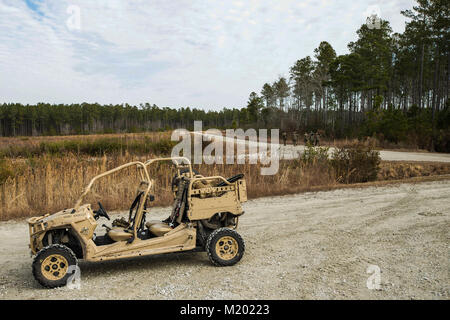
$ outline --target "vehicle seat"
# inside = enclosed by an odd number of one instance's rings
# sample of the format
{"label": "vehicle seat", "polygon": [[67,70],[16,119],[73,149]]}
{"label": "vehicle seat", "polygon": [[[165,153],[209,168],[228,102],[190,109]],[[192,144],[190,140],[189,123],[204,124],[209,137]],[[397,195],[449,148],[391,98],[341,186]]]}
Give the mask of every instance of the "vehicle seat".
{"label": "vehicle seat", "polygon": [[168,223],[163,222],[161,221],[154,220],[147,222],[145,225],[152,234],[158,237],[163,235],[172,230]]}
{"label": "vehicle seat", "polygon": [[125,231],[127,229],[119,228],[114,228],[109,231],[108,231],[107,235],[114,241],[122,241],[130,239],[133,235],[132,233]]}

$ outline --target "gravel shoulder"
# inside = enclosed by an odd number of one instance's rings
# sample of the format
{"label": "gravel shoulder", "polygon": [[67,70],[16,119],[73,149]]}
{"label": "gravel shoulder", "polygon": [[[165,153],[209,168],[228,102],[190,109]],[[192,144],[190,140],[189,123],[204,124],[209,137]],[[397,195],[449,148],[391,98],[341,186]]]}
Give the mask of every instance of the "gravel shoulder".
{"label": "gravel shoulder", "polygon": [[[232,267],[219,268],[212,265],[204,252],[188,252],[97,263],[81,262],[81,289],[58,288],[49,290],[41,288],[32,276],[28,240],[28,229],[25,221],[0,222],[0,299],[449,299],[450,180],[435,182],[337,190],[324,192],[313,192],[296,195],[255,199],[244,204],[246,212],[241,218],[238,230],[246,242],[246,252],[241,262]],[[371,274],[366,271],[372,265],[379,266],[381,283],[378,290],[369,290],[366,283]],[[167,217],[170,208],[155,208],[149,219]]]}

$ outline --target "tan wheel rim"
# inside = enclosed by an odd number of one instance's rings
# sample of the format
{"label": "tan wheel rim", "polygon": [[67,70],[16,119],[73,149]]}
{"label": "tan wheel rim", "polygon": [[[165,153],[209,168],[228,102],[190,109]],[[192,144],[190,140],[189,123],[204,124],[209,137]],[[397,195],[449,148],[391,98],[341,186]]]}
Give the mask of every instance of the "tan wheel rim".
{"label": "tan wheel rim", "polygon": [[219,257],[224,260],[230,260],[234,258],[237,255],[239,247],[238,242],[232,237],[228,236],[224,236],[217,241],[216,246],[216,252]]}
{"label": "tan wheel rim", "polygon": [[52,280],[59,280],[63,278],[66,274],[68,269],[68,263],[66,258],[61,255],[57,254],[53,254],[44,259],[41,265],[41,271],[45,278]]}

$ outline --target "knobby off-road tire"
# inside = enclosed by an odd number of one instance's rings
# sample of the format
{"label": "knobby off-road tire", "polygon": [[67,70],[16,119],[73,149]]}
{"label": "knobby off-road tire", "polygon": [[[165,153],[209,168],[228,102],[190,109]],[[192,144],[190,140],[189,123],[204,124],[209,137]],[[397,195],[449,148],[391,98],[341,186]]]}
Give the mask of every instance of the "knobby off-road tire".
{"label": "knobby off-road tire", "polygon": [[60,244],[52,244],[40,250],[35,257],[32,264],[32,270],[34,278],[43,286],[47,288],[55,288],[67,285],[67,281],[71,274],[69,271],[69,266],[77,266],[77,259],[73,251],[69,248]]}
{"label": "knobby off-road tire", "polygon": [[227,228],[220,228],[213,231],[208,237],[206,244],[206,251],[210,260],[214,265],[219,266],[231,266],[235,264],[240,261],[244,253],[245,249],[245,245],[244,241],[240,235],[234,230]]}

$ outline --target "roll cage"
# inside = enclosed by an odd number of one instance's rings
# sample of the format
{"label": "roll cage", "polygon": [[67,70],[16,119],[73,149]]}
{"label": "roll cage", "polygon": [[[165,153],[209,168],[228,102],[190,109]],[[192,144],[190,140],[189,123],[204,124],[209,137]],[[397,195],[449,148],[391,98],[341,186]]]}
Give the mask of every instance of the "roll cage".
{"label": "roll cage", "polygon": [[[130,210],[130,216],[129,220],[131,225],[130,230],[133,235],[133,239],[137,238],[137,233],[142,224],[146,200],[148,199],[154,183],[154,180],[150,178],[148,171],[149,166],[157,162],[172,161],[176,167],[178,176],[181,176],[180,168],[187,166],[189,177],[189,191],[192,190],[192,186],[195,182],[202,181],[221,180],[221,185],[230,185],[230,182],[221,176],[216,176],[204,177],[199,175],[195,176],[190,160],[185,157],[168,157],[164,158],[160,158],[150,159],[144,162],[138,161],[134,161],[120,166],[100,174],[91,179],[89,183],[77,201],[72,212],[75,213],[80,207],[83,200],[90,191],[94,183],[98,180],[104,177],[133,166],[137,167],[141,179],[135,200]],[[131,221],[131,210],[136,209],[133,221]]]}

